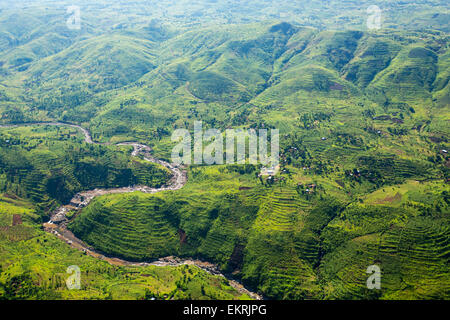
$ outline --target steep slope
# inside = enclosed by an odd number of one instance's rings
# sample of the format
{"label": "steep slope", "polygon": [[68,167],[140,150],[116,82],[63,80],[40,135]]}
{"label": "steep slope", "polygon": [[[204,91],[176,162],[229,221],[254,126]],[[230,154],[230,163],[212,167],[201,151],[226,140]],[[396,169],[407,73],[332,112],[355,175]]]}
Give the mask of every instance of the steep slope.
{"label": "steep slope", "polygon": [[371,87],[382,91],[388,99],[397,102],[428,101],[431,99],[431,95],[432,85],[436,78],[437,74],[437,67],[438,57],[433,51],[419,46],[413,46],[409,47],[405,47],[392,62],[389,67],[380,73],[374,80]]}
{"label": "steep slope", "polygon": [[102,36],[84,41],[48,58],[43,59],[32,65],[26,73],[25,86],[31,90],[36,108],[46,110],[55,115],[65,109],[70,108],[86,103],[92,94],[124,86],[137,80],[143,75],[154,68],[154,56],[151,43],[122,36],[113,35],[111,36]]}

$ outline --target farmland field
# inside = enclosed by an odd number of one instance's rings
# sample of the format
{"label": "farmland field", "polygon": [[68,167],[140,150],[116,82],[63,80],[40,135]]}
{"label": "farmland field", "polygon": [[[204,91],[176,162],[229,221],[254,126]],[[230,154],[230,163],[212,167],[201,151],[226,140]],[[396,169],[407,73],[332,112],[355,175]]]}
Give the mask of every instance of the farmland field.
{"label": "farmland field", "polygon": [[[450,300],[450,64],[449,37],[450,10],[448,1],[205,1],[78,1],[74,13],[67,10],[71,1],[11,0],[0,2],[0,300],[130,299],[135,300],[205,299],[346,300]],[[273,168],[261,163],[174,163],[175,131],[195,135],[195,124],[201,122],[203,129],[217,131],[263,129],[279,131],[279,164]],[[66,283],[68,266],[81,268],[80,287],[73,291]],[[367,269],[373,265],[381,270],[381,289],[369,288]],[[381,9],[379,25],[371,27],[370,21],[372,4]],[[230,150],[213,150],[216,158]],[[188,148],[195,157],[195,140]]]}

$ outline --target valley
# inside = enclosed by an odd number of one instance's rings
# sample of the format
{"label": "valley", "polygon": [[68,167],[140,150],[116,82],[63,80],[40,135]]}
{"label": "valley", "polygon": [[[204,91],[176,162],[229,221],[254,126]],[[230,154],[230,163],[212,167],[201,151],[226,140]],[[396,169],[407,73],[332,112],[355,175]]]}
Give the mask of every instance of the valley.
{"label": "valley", "polygon": [[[0,299],[64,300],[68,299],[197,300],[259,299],[290,300],[449,300],[450,285],[450,94],[449,13],[448,0],[411,1],[235,1],[79,1],[80,29],[68,28],[70,1],[10,0],[0,4]],[[258,163],[173,165],[172,152],[176,144],[172,134],[179,129],[192,136],[199,120],[206,131],[279,129],[279,165],[273,168]],[[81,290],[69,290],[65,284],[67,266],[76,265],[81,268]],[[369,289],[367,267],[375,265],[381,269],[381,289]],[[370,28],[368,6],[379,6],[381,17],[379,28]]]}

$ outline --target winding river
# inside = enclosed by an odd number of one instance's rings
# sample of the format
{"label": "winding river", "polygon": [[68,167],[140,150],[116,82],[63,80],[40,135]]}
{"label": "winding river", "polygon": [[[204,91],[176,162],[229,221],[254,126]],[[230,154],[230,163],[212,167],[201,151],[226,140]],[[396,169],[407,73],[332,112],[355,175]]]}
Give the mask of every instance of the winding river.
{"label": "winding river", "polygon": [[[91,256],[105,261],[113,265],[124,266],[168,266],[193,265],[202,269],[211,274],[221,276],[227,278],[231,286],[235,288],[238,292],[247,294],[254,299],[261,300],[262,296],[250,291],[237,281],[232,279],[221,273],[217,265],[205,261],[190,259],[183,259],[176,257],[167,257],[151,262],[133,262],[113,257],[106,256],[88,245],[74,235],[71,231],[67,229],[67,224],[78,216],[83,208],[87,206],[95,197],[108,194],[126,193],[138,191],[146,193],[155,193],[163,191],[176,190],[181,189],[187,182],[187,172],[182,168],[165,161],[155,158],[150,153],[151,147],[135,142],[123,142],[114,144],[118,146],[125,145],[132,146],[133,150],[131,156],[135,157],[142,155],[143,159],[149,162],[160,164],[171,171],[172,177],[167,185],[157,188],[153,188],[141,185],[118,188],[104,189],[97,189],[85,191],[75,194],[68,205],[64,205],[58,208],[52,213],[49,221],[43,224],[44,230],[53,234],[73,247]],[[110,143],[99,143],[93,141],[89,130],[78,125],[70,123],[58,122],[34,122],[30,123],[25,123],[6,125],[0,125],[0,128],[7,128],[25,126],[45,125],[73,127],[79,130],[83,133],[85,142],[89,144],[102,144],[107,145]],[[70,211],[75,212],[70,219],[65,215]]]}

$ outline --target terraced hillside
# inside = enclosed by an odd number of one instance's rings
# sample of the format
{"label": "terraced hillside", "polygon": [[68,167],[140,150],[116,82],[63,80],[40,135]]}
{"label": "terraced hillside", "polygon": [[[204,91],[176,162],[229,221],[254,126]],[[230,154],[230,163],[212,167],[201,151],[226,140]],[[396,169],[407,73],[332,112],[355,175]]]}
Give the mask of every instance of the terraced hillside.
{"label": "terraced hillside", "polygon": [[[52,235],[41,230],[39,226],[32,221],[37,216],[33,204],[25,200],[8,195],[1,195],[0,200],[1,219],[0,224],[0,268],[1,272],[0,283],[0,299],[43,299],[50,300],[73,299],[215,299],[249,299],[247,295],[241,294],[229,285],[227,280],[222,277],[214,276],[194,266],[162,267],[157,266],[137,267],[115,266],[83,254],[79,251],[70,247]],[[66,270],[69,265],[76,265],[80,267],[81,273],[81,290],[69,290],[66,285],[67,275]],[[21,223],[11,226],[13,214],[21,215]]]}
{"label": "terraced hillside", "polygon": [[[120,256],[129,259],[146,257],[147,253],[174,247],[156,257],[172,254],[198,257],[220,263],[224,269],[241,277],[246,284],[257,289],[267,297],[289,299],[311,298],[366,299],[376,298],[395,299],[417,299],[443,297],[447,296],[448,256],[448,203],[439,199],[438,193],[425,199],[418,198],[420,192],[402,200],[395,188],[386,199],[401,199],[396,205],[366,206],[351,205],[343,211],[343,204],[336,201],[298,192],[293,186],[273,185],[260,187],[260,181],[247,174],[239,178],[250,189],[240,190],[227,179],[211,184],[207,178],[215,174],[219,180],[225,178],[217,171],[193,169],[189,176],[195,177],[175,195],[168,193],[157,196],[137,194],[132,201],[127,202],[126,198],[114,199],[120,201],[113,211],[94,204],[86,209],[71,228],[76,234],[93,246],[113,256]],[[383,282],[386,286],[381,294],[376,295],[364,285],[367,278],[365,270],[371,264],[383,265]],[[158,223],[158,229],[136,227],[133,223],[153,220]],[[197,188],[205,190],[204,184],[209,184],[210,195],[209,200],[192,192]],[[151,214],[142,209],[140,203],[151,206],[156,202],[160,203],[159,209]],[[425,184],[425,190],[439,191],[441,183]],[[160,212],[167,212],[167,208],[175,215],[171,218],[160,216]],[[254,204],[248,214],[243,210],[248,202]],[[411,184],[401,185],[399,190],[410,190]],[[257,189],[261,198],[256,200],[253,188]],[[228,191],[222,191],[224,184],[229,184]],[[412,275],[418,273],[420,277],[413,281]],[[133,219],[128,219],[129,213],[133,213]],[[140,256],[133,253],[137,247]],[[407,289],[407,283],[413,283],[411,288]],[[112,242],[119,246],[106,246]],[[167,233],[167,223],[172,231]],[[102,202],[111,200],[100,198]],[[131,208],[123,209],[127,204]]]}
{"label": "terraced hillside", "polygon": [[[433,299],[448,298],[448,258],[449,242],[448,217],[443,219],[436,217],[416,217],[401,223],[393,223],[388,230],[378,230],[373,233],[367,233],[347,241],[331,253],[325,255],[321,267],[325,279],[332,279],[326,293],[328,298],[361,299],[380,297],[386,299]],[[383,286],[389,293],[383,296],[375,295],[373,291],[367,289],[366,284],[367,275],[364,268],[374,262],[387,267],[383,268]]]}
{"label": "terraced hillside", "polygon": [[40,207],[42,217],[46,216],[58,204],[67,204],[74,194],[82,190],[98,188],[108,188],[142,184],[158,187],[166,183],[170,178],[170,173],[164,168],[136,160],[129,160],[130,148],[119,150],[115,147],[85,145],[79,131],[72,128],[63,128],[50,126],[31,126],[12,128],[0,128],[0,161],[1,165],[0,184],[2,192],[12,192],[21,197],[30,199]]}
{"label": "terraced hillside", "polygon": [[[450,104],[449,13],[448,0],[378,1],[382,16],[380,29],[367,27],[368,8],[374,1],[165,1],[79,1],[82,16],[80,29],[67,28],[69,1],[23,0],[0,4],[0,125],[22,124],[16,127],[0,127],[0,281],[0,298],[249,298],[231,289],[226,283],[195,268],[114,267],[73,250],[51,235],[43,233],[38,224],[48,220],[49,213],[81,191],[139,185],[159,188],[171,178],[166,168],[130,155],[131,146],[112,146],[132,141],[150,146],[153,157],[170,162],[174,143],[171,138],[175,128],[193,131],[195,121],[202,121],[203,129],[280,129],[280,165],[277,173],[269,176],[260,164],[187,165],[188,183],[181,188],[150,194],[137,192],[96,197],[88,206],[68,211],[69,228],[80,241],[109,257],[132,261],[151,261],[171,255],[214,263],[225,275],[241,280],[244,285],[270,299],[450,299],[449,254]],[[62,274],[67,263],[86,265],[85,289],[75,294],[62,288]],[[32,122],[73,122],[88,130],[96,144],[86,144],[75,127],[31,126]],[[382,274],[380,291],[367,289],[368,266],[379,265]]]}
{"label": "terraced hillside", "polygon": [[94,243],[96,248],[108,254],[120,257],[125,257],[133,261],[144,260],[149,260],[175,254],[178,245],[176,219],[168,209],[166,204],[160,199],[153,197],[144,202],[139,200],[138,196],[122,195],[124,196],[110,196],[97,200],[88,207],[80,218],[76,220],[75,226],[72,230],[80,237],[90,243]]}

